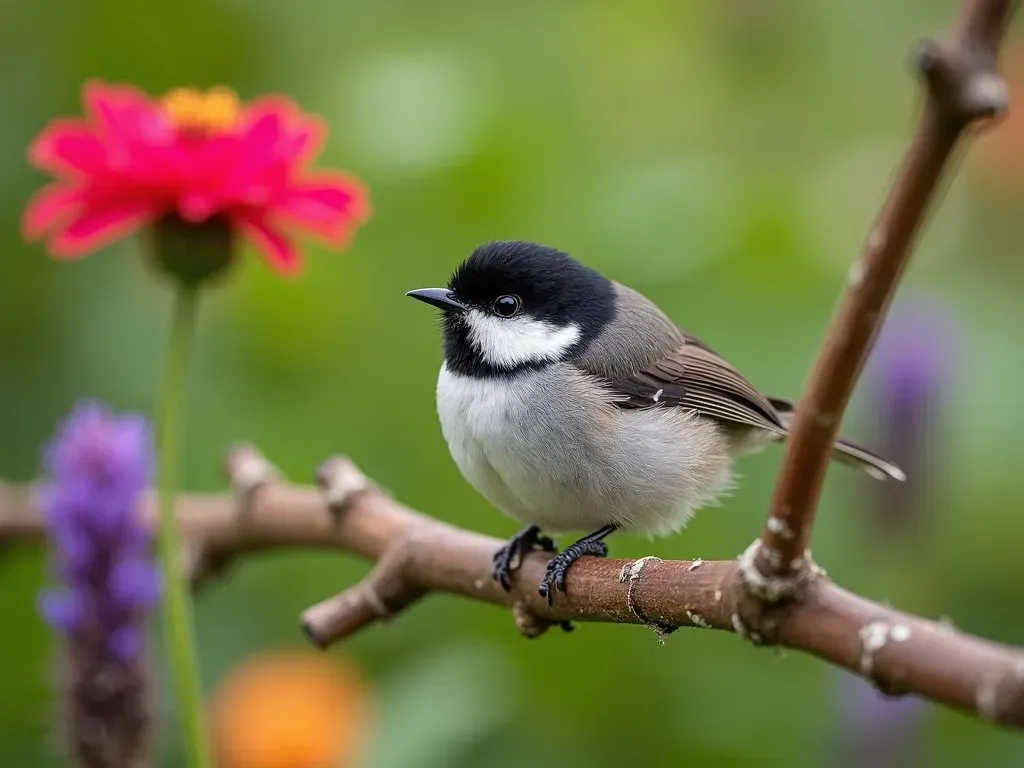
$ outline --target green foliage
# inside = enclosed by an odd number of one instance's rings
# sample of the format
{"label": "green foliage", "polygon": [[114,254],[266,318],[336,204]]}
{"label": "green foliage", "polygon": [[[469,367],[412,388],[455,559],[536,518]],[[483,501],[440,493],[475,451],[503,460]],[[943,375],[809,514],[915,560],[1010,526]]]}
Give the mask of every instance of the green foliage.
{"label": "green foliage", "polygon": [[[434,2],[131,0],[7,0],[0,29],[0,94],[6,107],[0,145],[0,275],[0,475],[25,482],[37,472],[37,448],[80,393],[105,398],[117,409],[150,409],[171,310],[168,291],[150,277],[131,242],[71,266],[58,264],[19,241],[16,223],[26,197],[43,182],[22,160],[27,140],[54,114],[78,112],[77,89],[86,77],[136,82],[154,93],[175,85],[228,83],[248,97],[273,89],[287,92],[332,123],[325,161],[351,169],[370,185],[375,214],[350,251],[338,256],[310,246],[305,278],[284,285],[251,255],[202,306],[190,397],[186,483],[191,489],[223,489],[218,470],[223,451],[236,439],[252,440],[295,481],[306,481],[324,456],[342,450],[403,501],[453,523],[503,536],[514,529],[461,480],[443,445],[432,402],[439,354],[435,328],[403,292],[439,282],[479,241],[516,236],[557,245],[640,290],[734,361],[757,384],[769,392],[796,396],[905,136],[915,100],[904,64],[910,42],[947,22],[957,3],[821,2]],[[661,646],[647,629],[590,625],[527,643],[500,610],[434,596],[388,627],[373,628],[344,646],[378,685],[382,715],[370,766],[657,765],[683,762],[718,766],[838,764],[838,672],[813,659],[751,648],[733,637],[681,630]],[[942,411],[928,532],[907,551],[866,549],[859,534],[869,489],[840,468],[830,476],[815,542],[817,558],[841,583],[910,610],[951,615],[960,627],[1008,642],[1024,642],[1019,544],[1024,538],[1017,403],[1021,378],[1019,217],[1013,204],[986,215],[993,194],[969,163],[946,198],[902,291],[931,293],[949,305],[962,324],[952,398]],[[359,577],[366,565],[331,553],[291,553],[248,558],[198,599],[198,621],[207,687],[243,655],[269,645],[300,643],[298,611]],[[50,643],[32,604],[43,575],[42,553],[0,551],[0,600],[6,608],[0,705],[0,764],[57,766],[51,746]],[[743,462],[744,483],[722,509],[706,510],[682,536],[656,542],[622,536],[611,543],[614,556],[733,558],[758,534],[779,456],[776,450]],[[922,724],[922,765],[1010,765],[1024,757],[1020,741],[959,715],[934,709]],[[865,391],[847,422],[847,432],[871,440],[871,403]],[[166,765],[181,764],[166,738]]]}

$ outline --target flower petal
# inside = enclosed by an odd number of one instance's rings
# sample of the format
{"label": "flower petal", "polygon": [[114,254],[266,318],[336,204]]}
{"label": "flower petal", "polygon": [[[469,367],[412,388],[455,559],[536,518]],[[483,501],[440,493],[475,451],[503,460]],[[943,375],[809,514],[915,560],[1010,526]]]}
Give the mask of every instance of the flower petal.
{"label": "flower petal", "polygon": [[286,158],[296,169],[300,169],[316,158],[322,148],[327,132],[327,128],[325,122],[319,118],[309,115],[303,115],[295,120],[285,139],[281,142],[278,150],[281,157]]}
{"label": "flower petal", "polygon": [[98,81],[89,81],[83,88],[83,98],[87,114],[107,148],[109,161],[118,167],[131,168],[137,147],[157,147],[173,144],[175,140],[175,131],[170,121],[157,104],[143,92],[131,86],[114,86]]}
{"label": "flower petal", "polygon": [[160,593],[159,589],[160,583],[159,573],[147,551],[143,551],[136,556],[125,556],[113,566],[107,587],[111,601],[127,613],[151,607],[158,601]]}
{"label": "flower petal", "polygon": [[261,123],[270,118],[277,125],[279,129],[291,123],[299,113],[297,105],[286,97],[275,95],[269,95],[254,100],[246,108],[242,120],[241,134],[249,133],[257,123]]}
{"label": "flower petal", "polygon": [[113,629],[106,638],[107,648],[114,658],[123,663],[129,663],[136,659],[143,649],[145,637],[142,628],[133,624],[127,624]]}
{"label": "flower petal", "polygon": [[144,92],[131,86],[113,85],[97,80],[90,80],[83,86],[83,101],[88,118],[104,132],[120,133],[122,129],[131,125],[140,113],[152,111],[156,106]]}
{"label": "flower petal", "polygon": [[152,200],[127,200],[85,209],[72,221],[57,232],[50,242],[50,251],[55,257],[65,259],[74,259],[99,248],[127,234],[148,220],[156,217],[160,212],[155,206]]}
{"label": "flower petal", "polygon": [[263,99],[246,113],[239,135],[247,150],[253,152],[261,151],[266,153],[273,148],[283,135],[288,117],[282,110],[275,108],[277,100]]}
{"label": "flower petal", "polygon": [[237,135],[233,137],[235,143],[229,169],[225,168],[221,181],[223,186],[239,190],[235,195],[241,197],[255,184],[265,184],[272,174],[275,178],[272,182],[275,186],[286,177],[287,164],[283,163],[276,150],[284,133],[283,116],[276,111],[262,110],[255,113],[247,114]]}
{"label": "flower petal", "polygon": [[281,274],[288,276],[297,276],[301,270],[302,264],[299,253],[292,242],[283,235],[265,224],[262,220],[252,217],[236,217],[235,223],[241,231],[265,257],[269,265]]}
{"label": "flower petal", "polygon": [[54,121],[44,129],[40,135],[30,145],[28,154],[30,163],[39,168],[58,175],[77,174],[96,174],[106,170],[106,151],[102,143],[89,125],[82,121],[68,119]]}
{"label": "flower petal", "polygon": [[294,103],[282,97],[265,97],[251,104],[245,115],[239,134],[243,154],[249,157],[253,176],[269,168],[298,170],[319,152],[326,134],[326,127],[323,121],[313,116],[300,113]]}
{"label": "flower petal", "polygon": [[286,216],[303,228],[332,240],[343,239],[353,227],[365,221],[369,214],[368,196],[362,184],[353,178],[338,174],[330,176],[318,176],[294,184],[287,198],[274,206],[274,212]]}
{"label": "flower petal", "polygon": [[45,590],[38,599],[38,609],[44,620],[54,628],[65,633],[73,631],[80,625],[83,617],[83,608],[80,602],[72,592],[65,590]]}
{"label": "flower petal", "polygon": [[48,231],[53,229],[73,216],[81,205],[85,193],[81,187],[58,184],[51,184],[39,191],[31,198],[24,211],[21,224],[23,236],[30,241],[39,239]]}

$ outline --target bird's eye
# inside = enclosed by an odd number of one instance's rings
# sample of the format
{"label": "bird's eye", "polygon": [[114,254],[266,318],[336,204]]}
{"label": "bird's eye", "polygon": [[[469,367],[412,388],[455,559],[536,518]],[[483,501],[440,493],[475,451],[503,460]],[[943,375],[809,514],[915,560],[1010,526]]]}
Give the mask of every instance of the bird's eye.
{"label": "bird's eye", "polygon": [[519,297],[514,295],[502,295],[497,298],[493,305],[493,310],[495,314],[504,317],[512,317],[518,312],[521,306],[521,301]]}

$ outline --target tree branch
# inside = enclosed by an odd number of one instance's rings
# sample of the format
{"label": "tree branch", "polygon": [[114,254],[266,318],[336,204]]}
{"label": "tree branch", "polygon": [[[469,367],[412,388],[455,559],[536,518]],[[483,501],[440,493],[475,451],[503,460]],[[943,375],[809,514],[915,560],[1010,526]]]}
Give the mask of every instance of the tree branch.
{"label": "tree branch", "polygon": [[972,122],[1001,115],[1007,107],[1007,90],[996,70],[998,50],[1013,9],[1012,0],[966,0],[947,42],[926,41],[919,46],[913,62],[926,87],[926,102],[915,133],[892,188],[867,237],[861,256],[850,268],[845,291],[794,417],[791,434],[754,565],[760,578],[773,579],[780,597],[789,597],[799,588],[816,511],[831,451],[844,412],[861,369],[910,255],[911,246],[953,149]]}
{"label": "tree branch", "polygon": [[[630,560],[581,559],[570,571],[566,591],[551,607],[536,591],[548,557],[540,552],[528,555],[507,593],[491,580],[491,557],[502,541],[448,525],[409,509],[380,492],[349,460],[336,457],[323,465],[317,489],[283,484],[254,448],[235,448],[226,463],[235,494],[180,496],[177,511],[189,552],[204,553],[192,561],[208,563],[193,574],[196,587],[220,572],[237,556],[270,548],[319,547],[356,554],[376,562],[364,581],[303,612],[302,627],[313,642],[323,648],[404,610],[431,591],[449,593],[511,608],[518,631],[531,638],[565,621],[639,624],[649,626],[663,637],[681,626],[732,631],[757,645],[780,645],[805,651],[858,674],[888,693],[912,693],[976,714],[994,723],[1024,728],[1024,651],[965,635],[946,624],[914,617],[856,596],[832,583],[820,569],[810,569],[802,600],[777,603],[751,601],[739,573],[754,552],[753,546],[737,561],[668,561],[653,557]],[[23,488],[0,486],[0,541],[44,540],[45,527],[30,492]],[[149,524],[156,524],[157,509],[151,496],[140,511]]]}

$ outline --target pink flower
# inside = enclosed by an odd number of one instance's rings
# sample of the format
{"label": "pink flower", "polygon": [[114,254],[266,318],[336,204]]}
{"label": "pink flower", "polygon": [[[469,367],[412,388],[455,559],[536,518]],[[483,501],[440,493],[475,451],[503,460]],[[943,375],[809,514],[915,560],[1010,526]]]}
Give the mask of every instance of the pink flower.
{"label": "pink flower", "polygon": [[318,117],[302,113],[292,101],[271,95],[244,106],[232,91],[220,87],[206,92],[177,88],[158,101],[132,87],[90,82],[82,89],[86,118],[55,119],[38,135],[29,148],[30,163],[58,177],[30,201],[23,216],[23,232],[29,240],[47,238],[49,252],[56,258],[74,260],[145,225],[165,221],[207,226],[220,223],[253,244],[276,271],[293,276],[302,266],[299,252],[287,233],[291,230],[304,231],[334,246],[344,246],[351,234],[369,215],[368,197],[359,181],[335,171],[310,171],[307,166],[320,149],[326,131]]}

